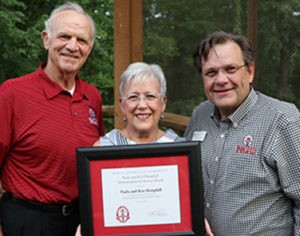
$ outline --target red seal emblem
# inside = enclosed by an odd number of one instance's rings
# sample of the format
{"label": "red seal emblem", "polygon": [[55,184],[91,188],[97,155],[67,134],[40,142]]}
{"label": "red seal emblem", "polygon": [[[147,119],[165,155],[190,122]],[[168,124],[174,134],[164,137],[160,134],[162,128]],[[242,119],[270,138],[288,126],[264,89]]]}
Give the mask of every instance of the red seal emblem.
{"label": "red seal emblem", "polygon": [[124,206],[120,206],[117,210],[116,214],[116,218],[119,222],[124,223],[128,221],[130,217],[129,210]]}

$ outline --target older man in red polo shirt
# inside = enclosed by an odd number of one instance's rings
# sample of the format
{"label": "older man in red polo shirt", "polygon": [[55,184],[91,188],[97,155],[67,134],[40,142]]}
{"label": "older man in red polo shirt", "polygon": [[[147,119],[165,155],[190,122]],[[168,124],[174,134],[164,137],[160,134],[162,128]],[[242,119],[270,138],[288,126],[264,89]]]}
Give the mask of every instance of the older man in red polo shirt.
{"label": "older man in red polo shirt", "polygon": [[1,184],[5,191],[0,203],[1,224],[4,235],[41,236],[63,236],[74,235],[79,222],[76,162],[76,147],[92,145],[99,136],[104,134],[102,114],[102,97],[98,90],[93,86],[81,80],[77,75],[79,70],[83,65],[92,49],[95,38],[95,25],[90,16],[77,4],[67,3],[55,9],[45,23],[45,29],[42,34],[44,46],[48,53],[48,61],[40,65],[36,72],[14,79],[8,80],[1,85],[0,90],[0,144]]}

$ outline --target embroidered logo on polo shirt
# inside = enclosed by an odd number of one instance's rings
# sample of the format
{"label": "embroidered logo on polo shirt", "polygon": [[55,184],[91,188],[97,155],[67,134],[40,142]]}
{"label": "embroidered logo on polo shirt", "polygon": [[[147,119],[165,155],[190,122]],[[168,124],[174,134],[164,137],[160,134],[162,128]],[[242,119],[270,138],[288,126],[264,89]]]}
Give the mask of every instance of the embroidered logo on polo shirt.
{"label": "embroidered logo on polo shirt", "polygon": [[251,155],[255,155],[257,150],[255,146],[252,146],[253,142],[253,138],[249,135],[247,135],[244,139],[243,141],[244,145],[238,145],[235,152],[238,153],[248,154]]}
{"label": "embroidered logo on polo shirt", "polygon": [[97,121],[96,116],[94,110],[91,108],[89,108],[89,123],[94,125],[98,126],[98,119]]}

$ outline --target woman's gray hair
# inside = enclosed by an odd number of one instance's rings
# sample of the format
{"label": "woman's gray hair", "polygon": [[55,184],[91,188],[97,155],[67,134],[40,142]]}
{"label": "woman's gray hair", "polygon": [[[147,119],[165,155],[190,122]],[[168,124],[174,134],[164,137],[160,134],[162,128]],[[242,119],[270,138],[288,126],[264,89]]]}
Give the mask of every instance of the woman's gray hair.
{"label": "woman's gray hair", "polygon": [[83,15],[87,17],[90,22],[92,31],[90,32],[92,33],[91,37],[92,41],[92,45],[93,45],[96,37],[96,28],[95,23],[91,16],[83,10],[83,9],[79,4],[71,2],[66,2],[66,3],[55,8],[51,13],[49,17],[45,22],[45,30],[47,33],[49,38],[50,36],[51,38],[51,34],[53,27],[53,20],[58,13],[69,10],[74,11]]}
{"label": "woman's gray hair", "polygon": [[149,64],[142,62],[136,62],[131,64],[130,64],[121,76],[119,90],[121,97],[124,97],[124,90],[126,85],[130,83],[130,81],[134,80],[138,80],[139,81],[144,80],[148,78],[155,80],[159,83],[160,89],[160,93],[162,98],[166,96],[166,81],[165,76],[160,66],[155,64]]}

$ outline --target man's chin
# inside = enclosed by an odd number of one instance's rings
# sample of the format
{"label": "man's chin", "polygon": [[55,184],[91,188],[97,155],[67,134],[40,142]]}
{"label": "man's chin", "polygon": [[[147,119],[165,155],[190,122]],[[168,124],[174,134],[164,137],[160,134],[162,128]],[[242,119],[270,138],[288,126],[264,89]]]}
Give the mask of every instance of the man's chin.
{"label": "man's chin", "polygon": [[78,72],[80,68],[77,67],[79,66],[74,66],[75,65],[71,66],[63,66],[61,69],[61,71],[65,74],[77,74],[77,72]]}
{"label": "man's chin", "polygon": [[77,60],[64,60],[61,64],[61,68],[66,71],[72,72],[79,71],[80,67],[81,69],[82,64]]}

